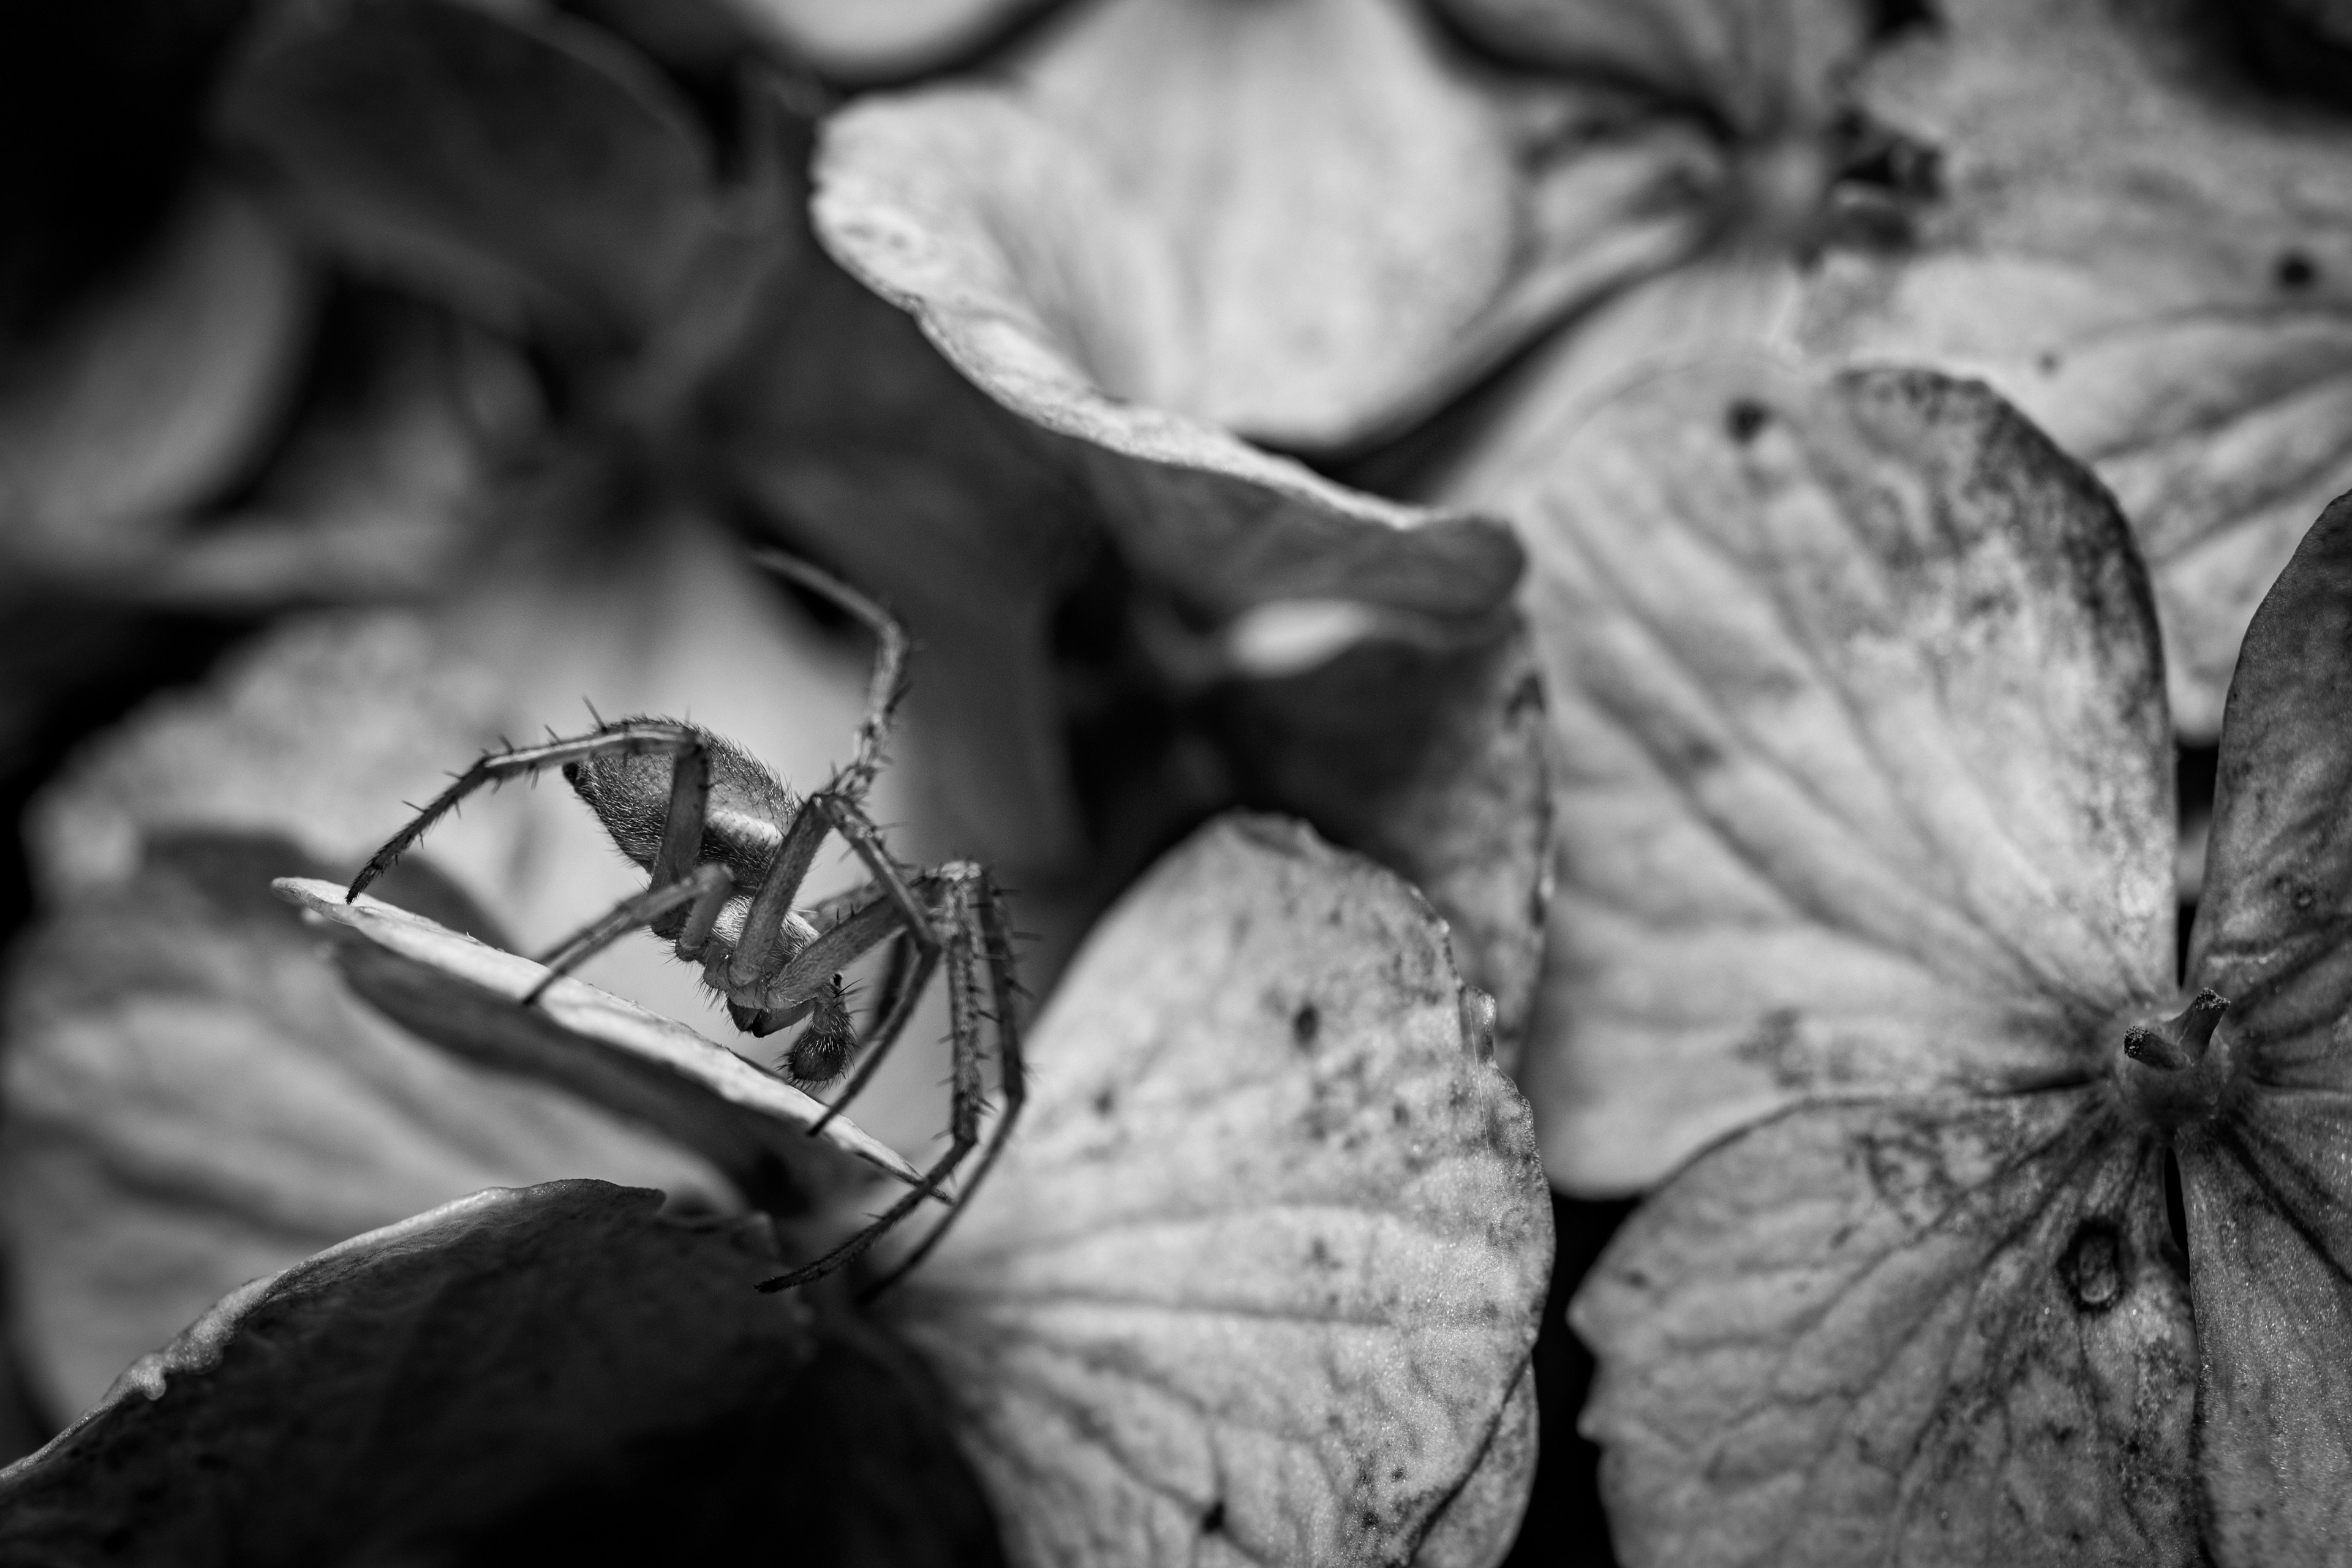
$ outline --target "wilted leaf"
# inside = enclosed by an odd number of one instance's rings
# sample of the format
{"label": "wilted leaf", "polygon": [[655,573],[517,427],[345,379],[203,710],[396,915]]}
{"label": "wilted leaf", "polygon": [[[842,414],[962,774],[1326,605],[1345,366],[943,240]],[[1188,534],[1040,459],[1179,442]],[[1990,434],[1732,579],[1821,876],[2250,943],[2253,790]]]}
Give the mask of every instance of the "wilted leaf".
{"label": "wilted leaf", "polygon": [[1654,1182],[1706,1141],[1808,1092],[1886,1084],[2016,1086],[2081,1069],[2071,1035],[2083,1005],[2118,1006],[2170,992],[2170,771],[2146,588],[2119,516],[2089,478],[1981,388],[1919,373],[1864,373],[1818,385],[1757,364],[1665,375],[1608,406],[1563,446],[1517,501],[1534,563],[1527,605],[1548,678],[1556,737],[1558,872],[1539,1019],[1524,1069],[1554,1180],[1575,1190],[1618,1192]]}
{"label": "wilted leaf", "polygon": [[257,149],[289,179],[310,213],[362,260],[505,325],[530,322],[588,343],[635,344],[667,315],[719,220],[711,153],[686,102],[650,66],[600,30],[558,15],[499,11],[448,0],[370,0],[288,12],[224,90],[222,119],[231,136]]}
{"label": "wilted leaf", "polygon": [[233,1286],[349,1237],[478,1189],[591,1173],[663,1188],[707,1205],[735,1206],[735,1194],[704,1162],[549,1089],[462,1065],[391,1025],[348,994],[295,912],[268,895],[269,878],[314,868],[281,838],[183,836],[150,847],[145,869],[121,886],[80,897],[39,926],[16,955],[7,1021],[5,1161],[15,1333],[43,1400],[58,1413],[82,1409],[131,1359],[163,1342]]}
{"label": "wilted leaf", "polygon": [[277,883],[277,891],[341,936],[340,965],[356,992],[422,1037],[488,1068],[550,1082],[628,1119],[645,1123],[710,1160],[743,1190],[808,1197],[839,1184],[838,1178],[793,1174],[844,1154],[909,1184],[919,1175],[904,1159],[810,1096],[681,1025],[572,978],[557,979],[531,1007],[521,1004],[548,976],[542,965],[372,897],[347,902],[340,884],[291,877]]}
{"label": "wilted leaf", "polygon": [[2114,489],[2149,558],[2163,614],[2175,721],[2190,736],[2211,737],[2246,619],[2321,505],[2352,479],[2352,119],[2260,90],[2200,7],[2177,0],[2121,14],[2091,0],[2001,0],[1963,7],[1874,64],[1857,89],[1871,114],[1911,142],[1935,178],[1907,204],[1912,239],[1900,247],[1832,250],[1809,302],[1801,333],[1810,351],[1843,360],[1917,362],[1988,379]]}
{"label": "wilted leaf", "polygon": [[225,186],[200,182],[152,251],[52,328],[0,373],[0,565],[16,573],[105,576],[142,567],[189,510],[236,479],[261,453],[279,416],[308,339],[314,279],[286,236],[245,196]]}
{"label": "wilted leaf", "polygon": [[884,1310],[946,1379],[1019,1563],[1404,1562],[1490,1453],[1505,1455],[1508,1477],[1480,1476],[1470,1502],[1477,1540],[1448,1534],[1449,1561],[1489,1562],[1504,1547],[1533,1469],[1515,1400],[1543,1302],[1550,1252],[1548,1205],[1520,1101],[1465,1026],[1468,1004],[1428,909],[1390,875],[1274,818],[1235,818],[1215,824],[1160,864],[1098,928],[1035,1030],[1031,1097],[1013,1144],[939,1251],[888,1298]]}
{"label": "wilted leaf", "polygon": [[[1948,872],[1913,873],[1906,893],[1958,885],[1983,935],[1949,928],[1932,956],[1946,990],[1912,999],[1889,986],[1882,1014],[1856,1021],[1850,1049],[1869,1069],[1783,1057],[1794,1107],[1701,1154],[1619,1235],[1573,1309],[1602,1363],[1587,1428],[1608,1446],[1602,1485],[1628,1564],[2217,1563],[2227,1568],[2333,1561],[2346,1521],[2347,1359],[2347,1005],[2346,704],[2352,701],[2352,506],[2338,505],[2312,530],[2252,624],[2223,728],[2212,858],[2184,991],[2166,997],[2173,948],[2149,901],[2169,872],[2169,836],[2133,831],[2170,759],[2165,727],[2147,721],[2154,635],[2143,604],[2119,614],[2111,585],[2137,575],[2111,511],[2066,503],[2066,465],[1986,395],[1909,372],[1835,382],[1798,434],[1818,454],[1838,416],[1883,434],[1906,405],[1948,447],[1973,425],[1975,458],[1866,490],[1840,464],[1846,518],[1933,517],[1937,533],[1902,539],[1861,574],[1785,528],[1809,498],[1787,483],[1723,494],[1688,515],[1759,543],[1748,567],[1781,584],[1873,584],[1817,615],[1816,677],[1874,737],[1893,826],[1934,837]],[[1871,931],[1898,861],[1881,837],[1854,835],[1836,878],[1781,879],[1822,923]],[[1722,664],[1683,644],[1690,700],[1744,716],[1765,663]],[[1943,704],[1967,751],[1937,755],[1891,717],[1879,677],[1904,670],[1916,706]],[[1975,568],[1897,596],[1903,578],[1971,539]],[[1804,869],[1812,856],[1790,834],[1754,841],[1759,870]],[[1752,816],[1701,774],[1684,793],[1729,826]],[[1800,971],[1848,994],[1874,970],[1852,958]],[[1593,977],[1643,973],[1632,946],[1589,955]],[[1773,1003],[1775,974],[1728,971],[1754,1007]],[[1757,403],[1746,445],[1761,446],[1790,405]],[[1621,550],[1612,594],[1654,616]],[[1967,795],[1984,807],[1972,847],[1949,830]],[[1792,778],[1822,801],[1846,784],[1817,769]],[[1679,954],[1693,980],[1726,974],[1710,952]],[[2005,1084],[1984,1067],[2033,1058]]]}
{"label": "wilted leaf", "polygon": [[519,1191],[487,1191],[357,1237],[229,1294],[172,1343],[131,1366],[100,1405],[47,1448],[0,1476],[0,1546],[17,1560],[289,1563],[370,1560],[373,1552],[450,1561],[472,1534],[567,1480],[610,1467],[620,1453],[787,1397],[814,1353],[814,1331],[804,1309],[752,1289],[775,1258],[756,1221],[687,1226],[657,1215],[658,1194],[566,1181]]}

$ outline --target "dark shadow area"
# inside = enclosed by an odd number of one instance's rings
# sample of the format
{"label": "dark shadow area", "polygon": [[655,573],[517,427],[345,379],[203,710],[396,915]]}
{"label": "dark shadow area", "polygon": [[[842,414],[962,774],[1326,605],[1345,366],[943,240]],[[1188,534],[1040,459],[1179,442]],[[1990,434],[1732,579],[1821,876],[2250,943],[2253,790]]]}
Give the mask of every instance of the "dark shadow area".
{"label": "dark shadow area", "polygon": [[1540,1455],[1534,1491],[1518,1538],[1506,1562],[1506,1568],[1610,1568],[1616,1563],[1598,1488],[1599,1448],[1577,1434],[1576,1426],[1595,1368],[1591,1353],[1568,1328],[1568,1303],[1610,1240],[1636,1206],[1635,1199],[1588,1203],[1555,1193],[1551,1195],[1559,1248],[1543,1323],[1534,1353],[1540,1425]]}

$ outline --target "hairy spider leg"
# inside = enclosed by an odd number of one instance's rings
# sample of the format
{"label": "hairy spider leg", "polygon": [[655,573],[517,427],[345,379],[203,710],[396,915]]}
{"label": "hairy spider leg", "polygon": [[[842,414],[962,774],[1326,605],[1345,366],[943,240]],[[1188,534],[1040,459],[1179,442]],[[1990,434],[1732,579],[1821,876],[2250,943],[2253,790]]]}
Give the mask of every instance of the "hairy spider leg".
{"label": "hairy spider leg", "polygon": [[[856,804],[834,796],[824,809],[846,842],[866,866],[875,881],[907,915],[902,939],[913,944],[917,952],[906,985],[890,997],[886,1013],[854,1076],[810,1132],[817,1134],[866,1087],[904,1029],[940,960],[943,943],[927,911],[920,908],[883,844],[879,831]],[[928,876],[943,880],[963,875],[962,863],[955,863]]]}
{"label": "hairy spider leg", "polygon": [[828,1274],[855,1259],[939,1189],[980,1142],[979,1124],[983,1100],[980,1066],[982,1005],[974,950],[982,944],[974,890],[985,874],[968,863],[956,863],[939,870],[946,912],[944,935],[932,933],[942,943],[949,981],[951,1052],[950,1145],[915,1186],[861,1230],[812,1263],[759,1284],[765,1293],[790,1289]]}
{"label": "hairy spider leg", "polygon": [[881,605],[812,564],[779,550],[769,548],[752,552],[757,563],[826,597],[867,626],[877,637],[877,654],[853,762],[836,776],[830,786],[833,792],[860,804],[882,764],[885,745],[906,687],[906,669],[912,646],[903,626]]}
{"label": "hairy spider leg", "polygon": [[[973,907],[977,916],[977,938],[987,975],[995,1031],[1003,1105],[980,1159],[962,1189],[964,1202],[979,1189],[1004,1148],[1025,1101],[1025,1070],[1016,1010],[1019,989],[1013,967],[1010,924],[1000,890],[983,868],[974,880]],[[961,1200],[908,1254],[858,1294],[860,1304],[869,1302],[909,1273],[939,1244],[962,1207]]]}
{"label": "hairy spider leg", "polygon": [[[656,863],[655,884],[680,879],[698,856],[703,810],[709,782],[708,756],[699,735],[682,726],[649,721],[625,724],[588,735],[485,753],[373,856],[348,888],[347,901],[352,900],[412,847],[436,822],[478,788],[604,754],[669,754],[690,763],[673,767],[673,789],[663,844]],[[685,826],[690,820],[692,843],[683,843]]]}
{"label": "hairy spider leg", "polygon": [[712,863],[697,866],[686,880],[654,886],[619,903],[606,914],[572,933],[536,961],[550,971],[522,999],[523,1005],[533,1005],[551,984],[630,931],[642,926],[660,931],[665,918],[677,910],[687,910],[685,921],[677,930],[675,947],[682,958],[697,958],[707,942],[719,913],[737,889],[731,874],[723,865]]}

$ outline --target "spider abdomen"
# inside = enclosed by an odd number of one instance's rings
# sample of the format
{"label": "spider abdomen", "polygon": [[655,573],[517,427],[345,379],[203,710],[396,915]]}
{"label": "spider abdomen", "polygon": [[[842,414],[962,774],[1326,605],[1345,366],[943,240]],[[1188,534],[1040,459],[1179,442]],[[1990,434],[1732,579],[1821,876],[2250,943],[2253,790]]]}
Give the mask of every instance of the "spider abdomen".
{"label": "spider abdomen", "polygon": [[[710,783],[699,860],[724,864],[745,889],[758,883],[801,805],[800,797],[753,757],[711,731],[677,721],[634,717],[605,722],[596,733],[608,733],[632,726],[660,724],[692,732],[702,743],[709,762]],[[667,820],[676,758],[658,752],[603,753],[563,765],[563,774],[625,856],[650,871],[659,849]]]}

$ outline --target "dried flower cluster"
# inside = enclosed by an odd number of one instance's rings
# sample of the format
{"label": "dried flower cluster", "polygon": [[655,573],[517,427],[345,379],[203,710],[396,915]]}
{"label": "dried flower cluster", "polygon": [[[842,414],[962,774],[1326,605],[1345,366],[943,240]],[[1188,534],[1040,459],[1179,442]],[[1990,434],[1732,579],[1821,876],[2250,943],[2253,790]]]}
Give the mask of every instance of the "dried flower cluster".
{"label": "dried flower cluster", "polygon": [[[1745,1564],[2328,1563],[2352,1506],[2352,27],[2292,0],[120,0],[1,46],[25,217],[0,247],[0,762],[24,823],[0,1038],[0,1197],[16,1463],[0,1474],[0,1558],[61,1563],[634,1561],[758,1552],[824,1562]],[[481,795],[356,900],[340,887],[445,775],[506,739],[664,713],[725,736],[806,796],[847,761],[870,629],[754,567],[779,546],[891,605],[916,639],[901,732],[865,805],[908,863],[985,863],[1012,892],[1026,997],[955,1001],[1026,1012],[1025,1109],[945,1240],[898,1280],[919,1225],[831,1278],[761,1294],[908,1193],[947,1137],[935,1009],[840,1117],[789,1082],[790,1037],[743,1034],[663,943],[634,936],[551,986],[528,958],[646,884],[562,786]],[[888,1010],[887,951],[849,965],[843,1004],[868,1026]],[[809,882],[813,917],[866,874],[845,857]],[[1602,1200],[1640,1200],[1589,1269]]]}

